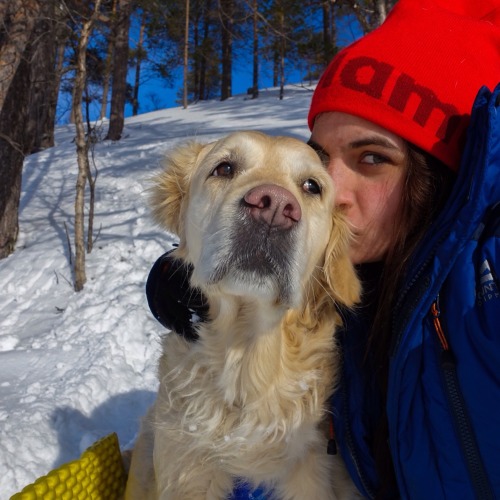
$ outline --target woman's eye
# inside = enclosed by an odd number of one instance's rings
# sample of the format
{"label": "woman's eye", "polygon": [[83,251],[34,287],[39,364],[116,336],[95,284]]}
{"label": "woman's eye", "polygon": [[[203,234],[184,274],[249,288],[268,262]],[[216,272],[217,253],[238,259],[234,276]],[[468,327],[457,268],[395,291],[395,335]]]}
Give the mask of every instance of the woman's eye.
{"label": "woman's eye", "polygon": [[374,153],[366,153],[362,158],[362,162],[365,163],[372,165],[377,165],[387,163],[390,161],[388,158],[382,155]]}
{"label": "woman's eye", "polygon": [[211,176],[231,177],[233,174],[233,167],[230,163],[224,162],[215,167],[215,168],[212,172]]}
{"label": "woman's eye", "polygon": [[302,187],[305,192],[316,195],[317,194],[321,194],[321,188],[319,184],[313,179],[308,179],[303,183]]}

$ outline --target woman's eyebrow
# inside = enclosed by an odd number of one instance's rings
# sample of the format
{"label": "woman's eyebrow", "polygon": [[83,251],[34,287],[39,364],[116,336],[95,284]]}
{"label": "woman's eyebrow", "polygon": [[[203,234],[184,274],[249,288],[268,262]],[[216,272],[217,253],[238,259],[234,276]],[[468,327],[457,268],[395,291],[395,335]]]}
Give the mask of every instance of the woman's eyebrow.
{"label": "woman's eyebrow", "polygon": [[325,152],[324,148],[317,143],[311,139],[310,138],[307,142],[307,144],[315,150],[321,158],[329,157],[328,153]]}
{"label": "woman's eyebrow", "polygon": [[379,136],[368,136],[370,137],[363,138],[349,143],[349,149],[355,149],[360,148],[368,146],[379,146],[390,149],[399,149],[399,147],[389,140]]}
{"label": "woman's eyebrow", "polygon": [[307,143],[310,147],[314,149],[323,165],[326,167],[330,161],[330,157],[328,153],[324,150],[324,148],[312,140],[310,138]]}

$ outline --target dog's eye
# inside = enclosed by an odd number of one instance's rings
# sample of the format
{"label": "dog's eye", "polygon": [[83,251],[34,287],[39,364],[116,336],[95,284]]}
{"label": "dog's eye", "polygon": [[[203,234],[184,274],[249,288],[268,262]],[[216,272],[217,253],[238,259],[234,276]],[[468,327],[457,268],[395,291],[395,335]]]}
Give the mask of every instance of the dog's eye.
{"label": "dog's eye", "polygon": [[303,183],[302,187],[305,192],[316,195],[317,194],[321,194],[321,188],[319,184],[313,179],[308,179]]}
{"label": "dog's eye", "polygon": [[230,177],[233,175],[233,167],[230,163],[224,162],[216,166],[211,175],[213,176]]}

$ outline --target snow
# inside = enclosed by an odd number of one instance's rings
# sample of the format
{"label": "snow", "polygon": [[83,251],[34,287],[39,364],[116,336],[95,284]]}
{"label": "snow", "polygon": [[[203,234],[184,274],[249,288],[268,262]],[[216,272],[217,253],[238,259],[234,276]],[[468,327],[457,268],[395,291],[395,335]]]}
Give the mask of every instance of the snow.
{"label": "snow", "polygon": [[62,126],[57,129],[55,147],[28,157],[25,162],[20,207],[20,232],[16,251],[0,263],[0,497],[7,498],[53,468],[76,458],[97,439],[111,432],[117,432],[122,449],[132,448],[141,417],[153,400],[157,386],[156,371],[160,337],[167,332],[154,319],[148,308],[144,288],[148,272],[155,260],[175,243],[175,236],[163,232],[153,224],[149,214],[147,191],[151,176],[160,168],[162,157],[169,148],[182,141],[193,139],[208,142],[237,129],[256,129],[275,135],[289,135],[303,139],[309,136],[306,119],[313,88],[304,86],[288,86],[283,100],[279,100],[277,89],[263,90],[257,100],[236,96],[224,102],[212,101],[192,105],[186,109],[171,108],[127,119],[122,140],[115,142],[104,141],[96,144],[95,152],[98,175],[96,186],[95,242],[93,252],[86,257],[87,282],[82,292],[73,291],[66,226],[72,241],[75,187],[77,170],[73,126]]}

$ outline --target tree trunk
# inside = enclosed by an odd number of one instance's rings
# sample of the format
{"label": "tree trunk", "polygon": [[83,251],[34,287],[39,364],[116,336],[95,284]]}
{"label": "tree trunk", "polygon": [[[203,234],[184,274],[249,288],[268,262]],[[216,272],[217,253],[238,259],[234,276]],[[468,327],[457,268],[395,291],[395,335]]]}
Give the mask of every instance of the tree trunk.
{"label": "tree trunk", "polygon": [[[61,82],[62,77],[64,69],[64,56],[66,48],[67,38],[66,34],[62,34],[58,37],[58,41],[56,49],[56,59],[54,71],[54,76],[53,92],[55,107],[50,109],[50,121],[55,124],[56,118],[57,108],[57,104]],[[51,145],[54,145],[54,129],[52,129],[50,137],[46,139],[50,141]]]}
{"label": "tree trunk", "polygon": [[232,44],[233,36],[232,32],[233,26],[233,16],[234,4],[233,0],[220,0],[220,9],[221,27],[222,31],[221,38],[222,47],[221,62],[222,69],[221,73],[221,101],[228,99],[232,94]]}
{"label": "tree trunk", "polygon": [[143,56],[144,33],[145,31],[145,13],[143,13],[141,17],[140,29],[139,34],[138,44],[136,50],[136,58],[135,77],[133,93],[133,116],[137,116],[139,109],[139,93],[140,83],[141,67]]}
{"label": "tree trunk", "polygon": [[19,229],[18,220],[18,210],[21,190],[22,170],[24,158],[30,143],[26,130],[30,97],[30,62],[33,55],[33,28],[36,22],[35,16],[39,15],[39,4],[31,1],[22,2],[17,0],[0,5],[0,258],[5,258],[14,251]]}
{"label": "tree trunk", "polygon": [[19,229],[18,220],[18,211],[21,189],[22,170],[26,147],[24,143],[25,139],[24,131],[28,115],[29,83],[30,68],[27,60],[23,58],[17,66],[16,74],[9,88],[0,116],[0,258],[5,258],[14,251]]}
{"label": "tree trunk", "polygon": [[205,2],[202,8],[199,12],[199,18],[194,20],[189,20],[193,28],[192,31],[191,51],[193,55],[191,68],[191,85],[193,90],[192,97],[195,102],[197,101],[204,100],[205,96],[206,74],[206,69],[205,40],[203,36],[206,32],[205,28],[207,24],[207,5]]}
{"label": "tree trunk", "polygon": [[129,33],[131,10],[131,0],[119,0],[116,18],[115,55],[114,59],[110,119],[108,133],[106,139],[115,141],[120,139],[123,131],[124,123],[124,118],[127,90],[127,77],[129,54]]}
{"label": "tree trunk", "polygon": [[183,74],[183,108],[186,109],[188,105],[188,77],[189,55],[189,26],[190,4],[190,0],[185,0],[185,26],[184,35]]}
{"label": "tree trunk", "polygon": [[375,0],[375,10],[377,15],[378,21],[378,25],[381,25],[385,20],[387,16],[387,9],[386,0]]}
{"label": "tree trunk", "polygon": [[364,34],[369,33],[373,28],[367,18],[366,14],[361,7],[358,0],[349,0],[350,6],[360,25]]}
{"label": "tree trunk", "polygon": [[75,281],[74,285],[75,291],[81,291],[86,281],[85,258],[85,239],[84,222],[85,188],[89,170],[90,170],[88,153],[89,149],[88,137],[86,136],[85,132],[82,108],[83,96],[86,83],[86,51],[90,35],[92,31],[94,23],[98,15],[100,8],[101,0],[96,0],[93,13],[89,19],[83,23],[82,29],[80,35],[78,47],[74,88],[73,113],[75,118],[76,136],[76,147],[78,167],[78,173],[76,186],[75,209],[75,261],[74,265]]}
{"label": "tree trunk", "polygon": [[279,82],[280,88],[279,95],[279,99],[282,100],[284,96],[285,70],[285,54],[286,50],[285,27],[285,16],[282,10],[279,15],[280,23],[280,28],[279,51]]}
{"label": "tree trunk", "polygon": [[258,23],[258,0],[253,0],[253,72],[252,95],[252,99],[258,98],[259,92],[259,46]]}
{"label": "tree trunk", "polygon": [[[188,77],[189,84],[186,88],[187,92],[187,104],[189,104],[189,87],[192,87],[192,98],[194,102],[199,101],[204,99],[205,89],[206,65],[204,41],[200,41],[201,33],[200,25],[206,23],[207,16],[203,13],[205,9],[202,9],[200,16],[196,19],[189,21],[192,26],[192,34],[190,38],[191,51],[194,57],[192,59],[191,72],[189,66],[189,51],[183,55],[183,66],[187,71],[186,76],[191,75]],[[185,30],[185,37],[188,32],[186,25]],[[205,8],[207,4],[203,4]],[[183,49],[186,49],[185,44]]]}
{"label": "tree trunk", "polygon": [[322,63],[325,69],[335,54],[336,48],[336,31],[334,19],[334,2],[331,0],[324,0],[322,4],[323,18],[323,52]]}
{"label": "tree trunk", "polygon": [[56,59],[56,33],[57,25],[55,5],[54,1],[43,2],[39,20],[35,25],[33,32],[34,48],[30,63],[31,81],[29,115],[25,133],[30,141],[27,145],[27,153],[36,152],[54,145],[54,132],[59,78],[55,75]]}
{"label": "tree trunk", "polygon": [[0,112],[2,109],[8,92],[28,43],[31,37],[34,26],[40,11],[40,3],[36,0],[6,0],[2,6],[0,12]]}
{"label": "tree trunk", "polygon": [[[87,156],[86,167],[88,168],[87,173],[87,180],[89,184],[89,211],[88,216],[87,239],[87,253],[91,253],[93,249],[94,239],[93,235],[94,229],[93,227],[95,210],[95,198],[96,184],[98,173],[95,161],[95,141],[93,141],[91,137],[87,137]],[[90,114],[87,110],[87,126],[88,136],[93,136],[93,133],[90,132],[91,128],[89,117]],[[92,159],[92,163],[94,167],[94,173],[92,173],[90,164],[89,153]]]}
{"label": "tree trunk", "polygon": [[273,50],[273,87],[277,87],[279,82],[279,65],[280,67],[279,60],[279,52],[276,47]]}
{"label": "tree trunk", "polygon": [[[108,38],[108,42],[104,73],[103,78],[103,89],[101,105],[100,116],[101,120],[105,118],[107,113],[107,109],[109,89],[112,70],[113,64],[114,42],[114,30],[112,26]],[[113,0],[112,7],[112,12],[111,19],[114,21],[116,14],[116,0]]]}
{"label": "tree trunk", "polygon": [[212,47],[211,32],[211,23],[212,1],[210,0],[204,3],[204,7],[202,15],[203,23],[203,27],[201,45],[201,56],[199,59],[199,73],[198,96],[199,100],[206,100],[209,94],[208,90],[211,86],[207,81],[210,63],[209,62],[213,55],[208,49],[208,47]]}

